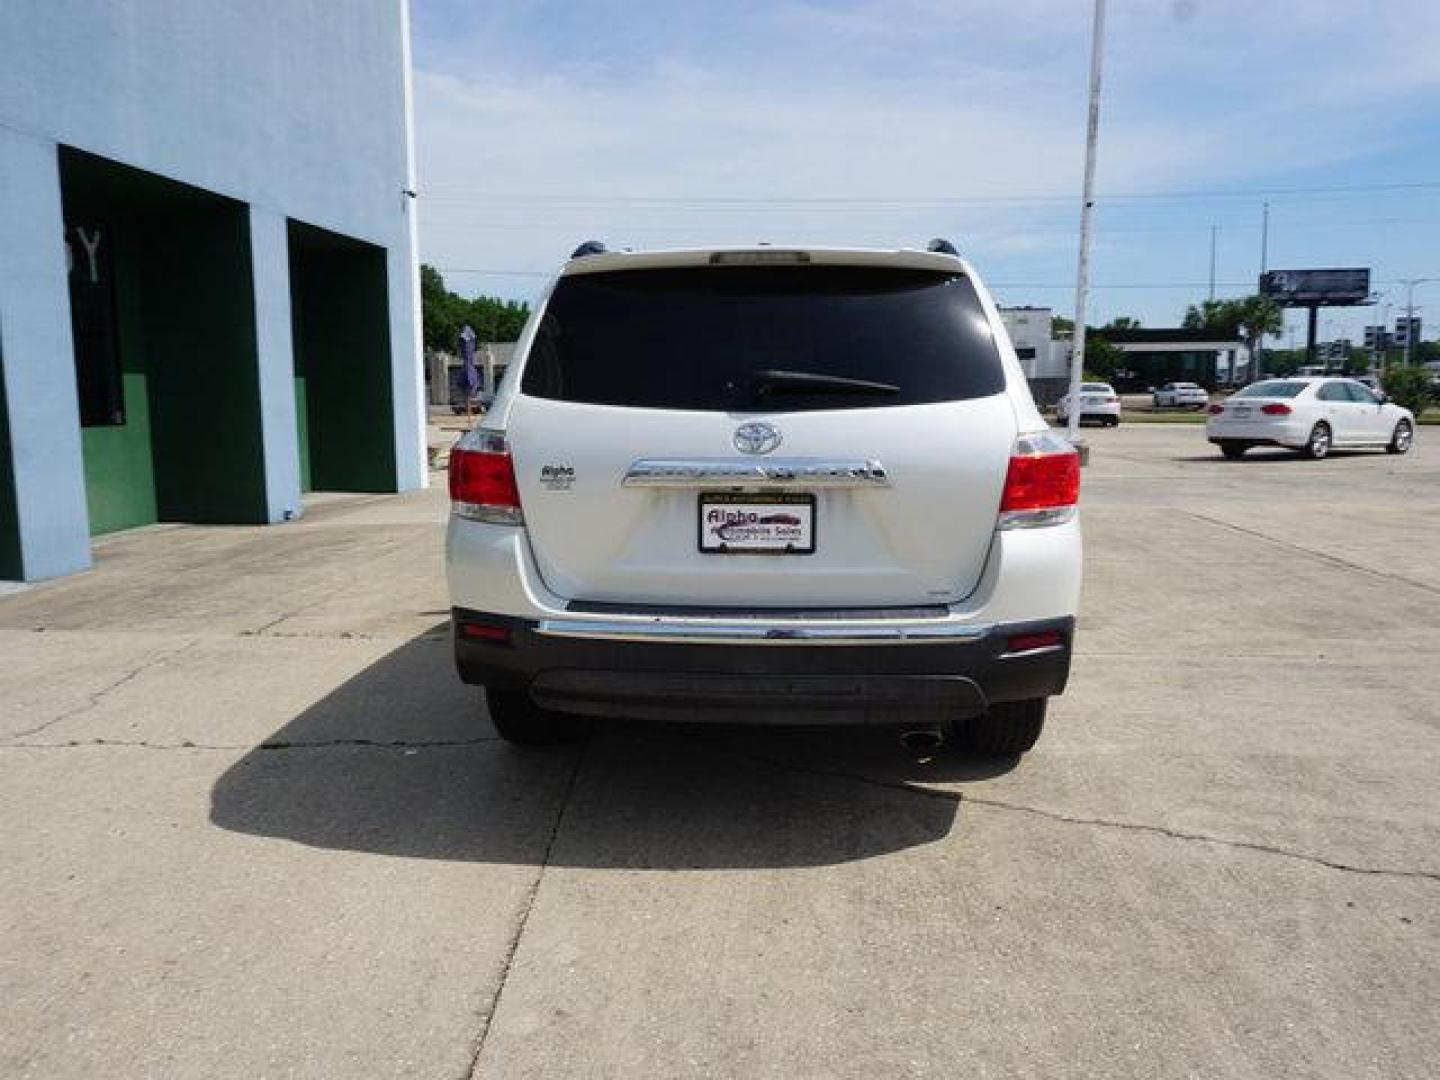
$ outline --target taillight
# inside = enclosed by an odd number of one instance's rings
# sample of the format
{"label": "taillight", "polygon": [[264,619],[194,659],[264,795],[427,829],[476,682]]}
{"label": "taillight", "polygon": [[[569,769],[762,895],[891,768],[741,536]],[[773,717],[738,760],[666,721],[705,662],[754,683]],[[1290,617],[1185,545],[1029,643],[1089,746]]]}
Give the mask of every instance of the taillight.
{"label": "taillight", "polygon": [[449,466],[449,487],[453,514],[466,519],[501,524],[522,525],[523,518],[511,455],[504,435],[497,432],[474,430],[459,441],[451,452]]}
{"label": "taillight", "polygon": [[1000,508],[998,527],[1002,529],[1027,528],[1060,524],[1074,518],[1079,493],[1080,463],[1078,452],[1073,446],[1055,433],[1049,431],[1022,435],[1017,439],[1010,458]]}
{"label": "taillight", "polygon": [[1217,415],[1224,412],[1224,406],[1221,404],[1211,404],[1208,409],[1208,412],[1212,415]]}
{"label": "taillight", "polygon": [[1292,409],[1289,405],[1282,403],[1270,403],[1263,406],[1260,411],[1264,414],[1274,416],[1291,414]]}

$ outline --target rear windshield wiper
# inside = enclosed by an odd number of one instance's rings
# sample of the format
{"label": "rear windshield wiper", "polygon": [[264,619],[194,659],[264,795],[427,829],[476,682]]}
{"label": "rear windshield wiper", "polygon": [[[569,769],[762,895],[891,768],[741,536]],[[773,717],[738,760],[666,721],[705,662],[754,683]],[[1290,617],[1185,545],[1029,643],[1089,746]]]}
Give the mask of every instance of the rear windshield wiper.
{"label": "rear windshield wiper", "polygon": [[752,373],[752,387],[754,395],[758,398],[770,393],[789,393],[898,394],[902,388],[895,384],[836,376],[820,373],[765,369]]}

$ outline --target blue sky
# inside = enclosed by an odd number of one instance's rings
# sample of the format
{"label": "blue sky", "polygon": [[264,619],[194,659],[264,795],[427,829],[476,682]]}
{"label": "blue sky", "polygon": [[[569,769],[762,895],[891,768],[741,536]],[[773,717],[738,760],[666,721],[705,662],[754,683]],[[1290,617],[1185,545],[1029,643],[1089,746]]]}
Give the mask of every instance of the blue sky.
{"label": "blue sky", "polygon": [[[641,247],[767,240],[905,247],[948,235],[973,260],[1002,303],[1073,308],[1089,36],[1090,0],[883,0],[684,3],[412,0],[422,259],[441,267],[456,291],[528,298],[581,238]],[[1150,326],[1175,325],[1185,306],[1206,296],[1211,226],[1218,226],[1217,296],[1252,292],[1260,260],[1261,205],[1271,202],[1270,267],[1369,266],[1386,302],[1404,304],[1403,277],[1440,276],[1440,4],[1432,0],[1288,0],[1110,0],[1100,152],[1092,323],[1129,313]],[[1367,308],[1323,312],[1322,337],[1359,334]],[[1439,281],[1416,289],[1416,305],[1440,323]]]}

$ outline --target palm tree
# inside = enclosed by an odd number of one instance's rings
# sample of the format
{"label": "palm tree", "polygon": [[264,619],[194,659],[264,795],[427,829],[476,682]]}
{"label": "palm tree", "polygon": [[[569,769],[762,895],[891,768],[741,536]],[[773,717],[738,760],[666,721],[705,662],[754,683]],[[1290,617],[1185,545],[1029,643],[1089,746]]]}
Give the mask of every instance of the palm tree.
{"label": "palm tree", "polygon": [[1260,348],[1264,336],[1279,334],[1284,330],[1284,312],[1282,307],[1269,297],[1257,294],[1234,301],[1238,328],[1246,340],[1251,359],[1252,382],[1261,378],[1260,362]]}

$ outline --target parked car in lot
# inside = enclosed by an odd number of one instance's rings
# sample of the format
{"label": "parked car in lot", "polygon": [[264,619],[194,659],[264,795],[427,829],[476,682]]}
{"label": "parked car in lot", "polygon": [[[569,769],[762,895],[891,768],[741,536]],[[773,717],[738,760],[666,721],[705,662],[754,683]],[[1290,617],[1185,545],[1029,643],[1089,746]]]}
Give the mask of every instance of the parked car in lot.
{"label": "parked car in lot", "polygon": [[1152,403],[1154,408],[1205,408],[1209,403],[1209,395],[1202,387],[1192,382],[1169,382],[1152,392]]}
{"label": "parked car in lot", "polygon": [[579,715],[758,723],[883,723],[912,726],[932,737],[948,729],[984,752],[1021,753],[1041,734],[1048,697],[1062,692],[1068,675],[1080,576],[1077,452],[1039,414],[992,299],[971,267],[939,241],[928,250],[733,248],[619,253],[583,244],[537,304],[495,405],[451,453],[447,563],[457,666],[462,680],[485,687],[491,719],[503,737],[525,744],[572,736]]}
{"label": "parked car in lot", "polygon": [[1249,385],[1222,403],[1210,406],[1206,429],[1207,438],[1228,458],[1239,458],[1251,447],[1264,445],[1289,447],[1313,459],[1326,457],[1332,448],[1384,448],[1395,455],[1408,452],[1414,439],[1414,418],[1412,413],[1350,378],[1309,377],[1266,380]]}
{"label": "parked car in lot", "polygon": [[[1106,383],[1082,383],[1080,389],[1080,423],[1090,421],[1110,426],[1117,426],[1121,420],[1122,409],[1120,399],[1113,387]],[[1068,422],[1069,412],[1069,393],[1056,402],[1056,419],[1063,423]]]}

